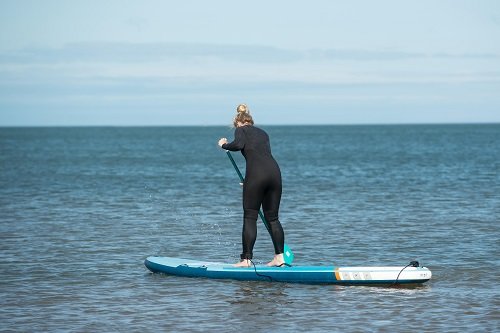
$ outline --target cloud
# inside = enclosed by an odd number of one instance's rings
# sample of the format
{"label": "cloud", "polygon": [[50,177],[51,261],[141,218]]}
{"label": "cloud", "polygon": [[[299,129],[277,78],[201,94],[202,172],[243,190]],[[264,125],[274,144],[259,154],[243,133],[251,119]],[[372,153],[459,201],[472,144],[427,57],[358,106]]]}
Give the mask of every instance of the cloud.
{"label": "cloud", "polygon": [[453,54],[447,53],[427,53],[392,50],[333,49],[294,50],[261,45],[241,45],[190,43],[135,43],[113,42],[87,42],[85,43],[71,43],[58,48],[43,47],[33,48],[27,48],[0,52],[0,64],[28,64],[81,63],[145,63],[169,61],[190,62],[209,60],[224,62],[251,63],[261,64],[266,63],[271,64],[323,61],[334,61],[338,60],[358,62],[369,61],[383,61],[442,58],[469,59],[500,59],[500,54],[474,53]]}
{"label": "cloud", "polygon": [[[188,87],[193,90],[217,87],[230,83],[225,89],[247,85],[264,86],[271,93],[296,85],[306,85],[320,90],[323,85],[404,84],[438,82],[458,83],[465,82],[500,82],[500,67],[497,54],[442,54],[427,55],[422,53],[384,50],[320,49],[300,51],[265,46],[171,43],[108,43],[98,42],[68,44],[60,48],[33,48],[0,52],[0,84],[11,90],[14,86],[23,87],[38,85],[41,90],[54,84],[71,87],[85,84],[96,89],[104,87],[131,85],[138,91],[160,89],[166,86]],[[252,87],[245,87],[253,92]]]}
{"label": "cloud", "polygon": [[325,50],[316,49],[308,52],[308,54],[311,59],[326,60],[338,60],[361,61],[385,61],[420,58],[427,57],[427,55],[422,53],[395,51],[366,50],[346,49],[323,49]]}
{"label": "cloud", "polygon": [[300,60],[302,56],[300,52],[264,46],[209,44],[165,43],[129,43],[107,42],[90,42],[88,43],[71,43],[59,48],[30,48],[0,52],[0,63],[53,63],[76,62],[114,62],[133,63],[152,62],[172,60],[190,61],[204,59],[214,59],[222,61],[251,62],[261,63],[286,62]]}
{"label": "cloud", "polygon": [[[128,110],[130,123],[140,123],[142,112],[150,112],[152,118],[147,123],[153,123],[157,113],[164,124],[174,120],[169,115],[200,113],[200,118],[187,119],[182,122],[190,123],[195,121],[210,122],[212,112],[229,109],[236,103],[246,101],[259,109],[269,107],[283,113],[287,110],[297,110],[296,122],[307,121],[307,114],[301,114],[305,109],[325,110],[325,116],[332,110],[377,110],[419,108],[433,110],[460,108],[474,111],[480,108],[488,110],[499,106],[500,67],[497,54],[428,54],[406,51],[337,49],[293,50],[265,46],[173,43],[76,43],[57,48],[41,47],[0,52],[0,111],[0,124],[23,123],[23,117],[43,121],[41,114],[55,110],[61,114],[68,110],[75,110],[80,115],[74,123],[87,123],[87,112],[104,115],[112,109],[115,116],[122,110]],[[270,124],[280,120],[264,113],[261,117]],[[109,123],[96,115],[93,123]],[[14,123],[11,119],[17,111],[21,112]],[[201,115],[202,109],[210,112]]]}

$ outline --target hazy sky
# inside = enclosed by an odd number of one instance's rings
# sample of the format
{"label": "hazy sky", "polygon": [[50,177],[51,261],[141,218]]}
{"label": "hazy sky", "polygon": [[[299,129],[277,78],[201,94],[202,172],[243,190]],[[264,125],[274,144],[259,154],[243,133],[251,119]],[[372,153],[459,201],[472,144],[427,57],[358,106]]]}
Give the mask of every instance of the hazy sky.
{"label": "hazy sky", "polygon": [[500,122],[500,1],[425,0],[307,1],[149,1],[47,1],[0,0],[0,126],[15,125],[225,125],[230,123],[237,104],[247,102],[258,124],[321,124]]}

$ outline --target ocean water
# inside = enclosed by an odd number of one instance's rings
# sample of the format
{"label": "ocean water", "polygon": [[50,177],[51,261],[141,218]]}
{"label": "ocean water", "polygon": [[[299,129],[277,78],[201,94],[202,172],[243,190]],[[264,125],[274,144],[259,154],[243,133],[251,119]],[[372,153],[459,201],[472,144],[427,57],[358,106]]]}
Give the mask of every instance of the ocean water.
{"label": "ocean water", "polygon": [[[221,136],[233,138],[230,127],[178,127],[0,128],[0,332],[235,332],[307,331],[318,332],[487,332],[500,331],[499,262],[500,188],[500,125],[338,126],[264,126],[270,135],[273,152],[282,169],[284,183],[281,216],[287,241],[296,254],[296,264],[373,265],[404,265],[415,259],[432,270],[434,279],[420,287],[360,287],[229,281],[186,278],[149,273],[142,263],[148,255],[158,255],[235,262],[240,252],[241,216],[241,189],[236,175],[224,152],[215,144]],[[260,224],[254,259],[262,263],[272,258],[272,245],[264,226]],[[243,170],[243,158],[234,155]]]}

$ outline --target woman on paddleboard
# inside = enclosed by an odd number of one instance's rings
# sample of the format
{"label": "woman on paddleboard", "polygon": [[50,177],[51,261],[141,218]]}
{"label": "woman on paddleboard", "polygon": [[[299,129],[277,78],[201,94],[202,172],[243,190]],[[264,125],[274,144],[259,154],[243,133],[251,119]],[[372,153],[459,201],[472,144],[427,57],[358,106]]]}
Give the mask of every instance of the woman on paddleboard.
{"label": "woman on paddleboard", "polygon": [[230,151],[241,151],[246,161],[246,172],[243,187],[243,224],[242,239],[243,251],[240,257],[241,261],[234,266],[241,267],[250,267],[253,254],[253,249],[257,234],[257,221],[259,209],[262,205],[265,218],[268,224],[275,251],[275,255],[272,261],[266,265],[271,266],[281,266],[285,264],[283,253],[284,249],[284,233],[279,218],[279,209],[282,191],[282,184],[280,168],[271,153],[270,143],[268,134],[260,128],[254,126],[254,122],[245,103],[237,106],[237,113],[233,121],[235,129],[234,140],[230,144],[226,138],[221,138],[218,143],[221,148]]}

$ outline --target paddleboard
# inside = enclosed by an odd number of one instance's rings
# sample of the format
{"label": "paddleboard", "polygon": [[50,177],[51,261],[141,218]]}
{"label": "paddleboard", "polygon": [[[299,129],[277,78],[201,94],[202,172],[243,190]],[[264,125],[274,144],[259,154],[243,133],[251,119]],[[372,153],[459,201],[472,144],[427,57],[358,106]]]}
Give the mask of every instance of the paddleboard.
{"label": "paddleboard", "polygon": [[348,267],[326,266],[294,266],[270,267],[263,265],[258,265],[246,268],[235,267],[231,264],[216,262],[193,260],[169,257],[151,256],[144,261],[146,267],[152,272],[187,277],[200,277],[216,279],[229,279],[249,281],[262,281],[296,283],[319,284],[364,285],[418,284],[430,281],[432,274],[427,267],[421,267],[415,262],[406,266],[380,267]]}

